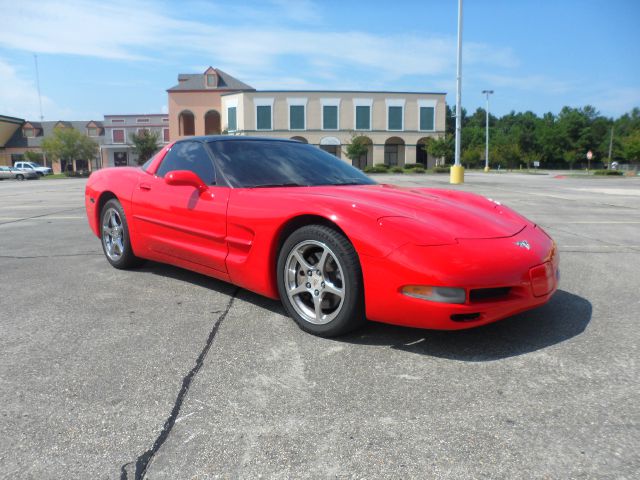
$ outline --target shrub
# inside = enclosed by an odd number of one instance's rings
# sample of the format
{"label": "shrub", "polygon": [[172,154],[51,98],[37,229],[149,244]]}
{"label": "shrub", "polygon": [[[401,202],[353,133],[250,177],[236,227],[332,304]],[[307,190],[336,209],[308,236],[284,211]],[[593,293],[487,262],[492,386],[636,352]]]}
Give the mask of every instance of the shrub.
{"label": "shrub", "polygon": [[393,166],[390,171],[393,173],[404,173],[404,169],[402,167],[398,166]]}
{"label": "shrub", "polygon": [[450,167],[445,165],[446,166],[436,166],[433,168],[433,172],[436,173],[449,173],[450,171]]}
{"label": "shrub", "polygon": [[426,171],[422,166],[418,166],[408,171],[411,173],[420,174],[424,174]]}
{"label": "shrub", "polygon": [[368,166],[364,167],[363,171],[366,173],[387,173],[389,168],[385,165],[375,165],[373,166]]}
{"label": "shrub", "polygon": [[624,172],[617,170],[594,170],[593,173],[595,175],[603,175],[622,176]]}
{"label": "shrub", "polygon": [[404,167],[404,168],[408,170],[411,169],[420,168],[424,168],[422,164],[414,163],[406,163]]}

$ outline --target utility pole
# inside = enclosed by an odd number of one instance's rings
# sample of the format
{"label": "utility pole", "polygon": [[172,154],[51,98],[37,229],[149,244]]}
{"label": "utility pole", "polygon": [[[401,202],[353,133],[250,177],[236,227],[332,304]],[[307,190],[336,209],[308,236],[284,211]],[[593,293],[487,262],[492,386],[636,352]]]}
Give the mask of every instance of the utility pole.
{"label": "utility pole", "polygon": [[492,90],[483,90],[482,93],[486,95],[486,134],[485,157],[485,166],[484,171],[489,173],[489,121],[490,117],[489,110],[489,96],[495,92]]}
{"label": "utility pole", "polygon": [[461,118],[462,62],[462,30],[463,4],[462,0],[458,0],[458,25],[457,48],[457,68],[456,83],[457,87],[456,98],[456,119],[455,142],[455,162],[450,171],[450,184],[459,184],[464,183],[464,169],[460,162],[461,146]]}
{"label": "utility pole", "polygon": [[614,131],[614,126],[612,126],[611,129],[610,139],[608,153],[608,166],[612,165],[611,164],[612,156],[612,146]]}
{"label": "utility pole", "polygon": [[35,67],[36,73],[36,80],[38,97],[39,105],[40,117],[40,121],[42,122],[44,118],[43,113],[41,95],[40,85],[39,78],[38,59],[36,54],[34,54]]}

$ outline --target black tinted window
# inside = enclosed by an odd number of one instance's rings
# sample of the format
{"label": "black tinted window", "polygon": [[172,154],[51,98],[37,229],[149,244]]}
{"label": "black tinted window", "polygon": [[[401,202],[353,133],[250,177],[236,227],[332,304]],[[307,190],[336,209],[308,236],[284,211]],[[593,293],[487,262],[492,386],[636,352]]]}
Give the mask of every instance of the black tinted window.
{"label": "black tinted window", "polygon": [[235,187],[245,187],[291,185],[319,185],[374,184],[372,180],[355,168],[314,146],[294,142],[251,140],[212,141],[208,144],[230,183]]}
{"label": "black tinted window", "polygon": [[206,185],[210,185],[215,183],[215,172],[212,162],[203,145],[198,142],[179,142],[174,145],[164,158],[157,171],[156,175],[163,177],[170,171],[179,170],[190,170],[200,177]]}

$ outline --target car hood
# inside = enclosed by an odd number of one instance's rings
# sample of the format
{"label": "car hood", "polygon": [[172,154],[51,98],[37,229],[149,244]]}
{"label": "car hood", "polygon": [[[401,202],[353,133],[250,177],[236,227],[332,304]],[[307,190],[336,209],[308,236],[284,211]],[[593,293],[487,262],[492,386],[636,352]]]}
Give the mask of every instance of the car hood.
{"label": "car hood", "polygon": [[494,201],[480,195],[454,190],[419,188],[407,188],[388,185],[364,185],[360,186],[339,186],[311,187],[314,195],[327,196],[348,203],[351,208],[358,208],[380,222],[398,217],[411,220],[411,225],[415,224],[414,232],[419,238],[424,233],[436,231],[439,238],[458,239],[480,239],[510,237],[518,233],[530,222],[512,210]]}

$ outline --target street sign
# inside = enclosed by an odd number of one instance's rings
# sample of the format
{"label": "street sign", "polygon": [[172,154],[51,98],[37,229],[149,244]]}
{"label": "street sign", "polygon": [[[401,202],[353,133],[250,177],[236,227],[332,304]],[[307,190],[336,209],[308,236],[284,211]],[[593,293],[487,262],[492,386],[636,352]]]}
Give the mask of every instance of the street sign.
{"label": "street sign", "polygon": [[538,161],[534,161],[533,163],[535,168],[538,168],[540,166],[540,162]]}
{"label": "street sign", "polygon": [[589,150],[586,155],[586,157],[589,161],[590,160],[593,158],[593,152],[590,150]]}

